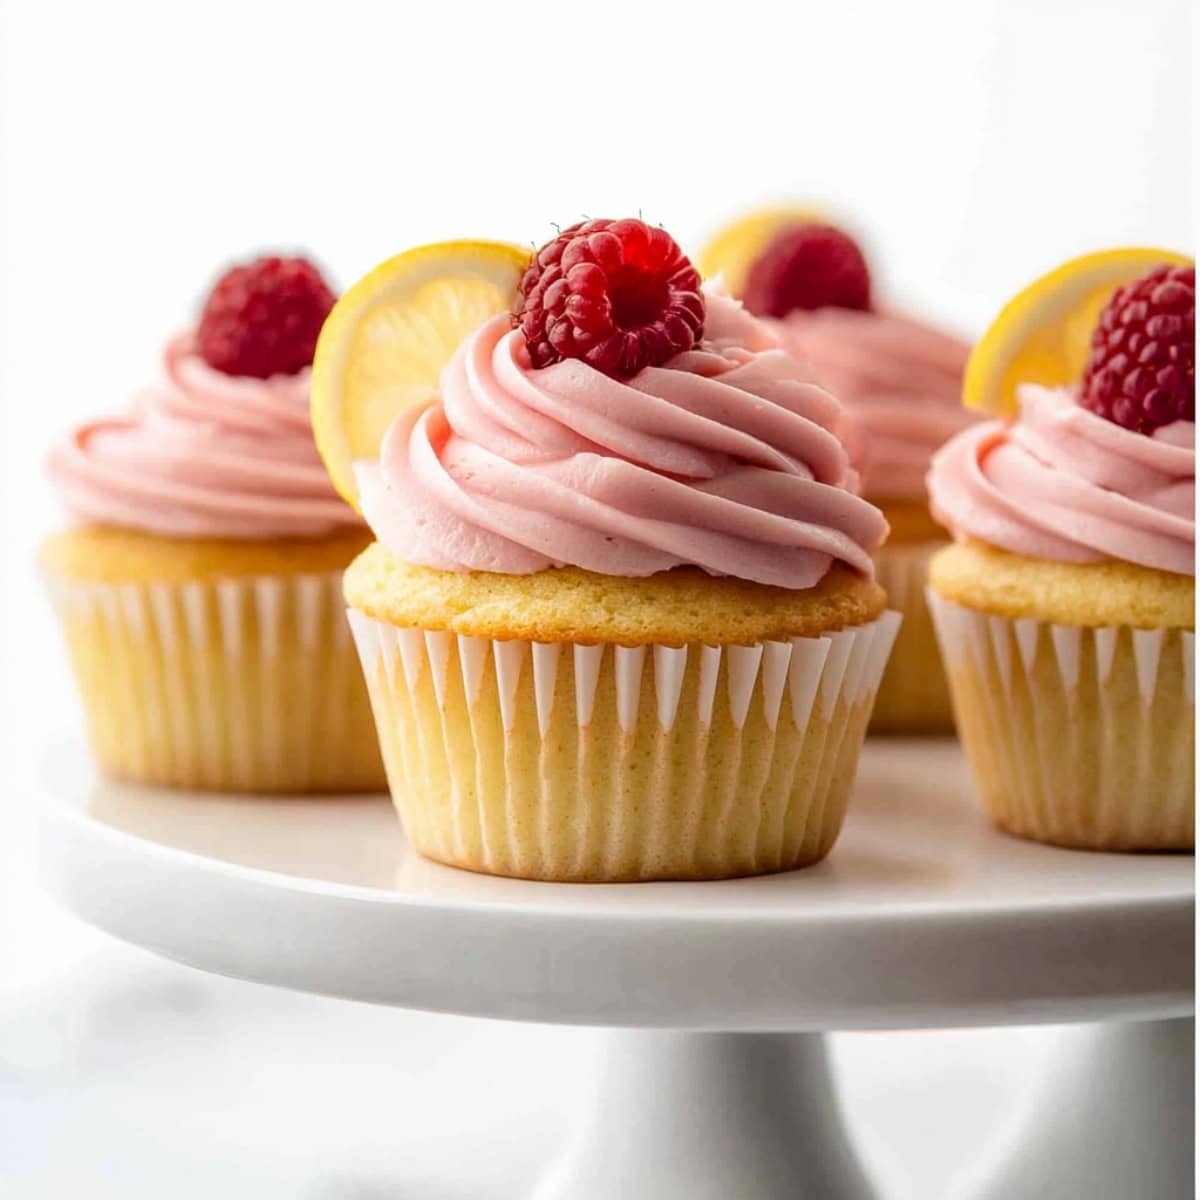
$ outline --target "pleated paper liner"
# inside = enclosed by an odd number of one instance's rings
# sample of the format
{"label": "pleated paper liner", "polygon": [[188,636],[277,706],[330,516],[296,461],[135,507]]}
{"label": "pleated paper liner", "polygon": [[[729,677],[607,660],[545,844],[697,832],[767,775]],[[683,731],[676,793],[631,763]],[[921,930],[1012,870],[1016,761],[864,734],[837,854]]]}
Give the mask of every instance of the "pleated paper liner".
{"label": "pleated paper liner", "polygon": [[920,543],[884,545],[875,555],[876,580],[887,593],[889,606],[902,614],[903,621],[880,686],[869,728],[870,734],[951,734],[954,729],[953,709],[930,611],[925,597],[929,558],[947,543],[941,540]]}
{"label": "pleated paper liner", "polygon": [[345,616],[340,572],[277,578],[233,578],[177,584],[111,584],[47,577],[49,592],[61,624],[84,705],[92,749],[102,769],[115,776],[148,784],[230,792],[291,793],[382,790],[386,785],[367,694]]}
{"label": "pleated paper liner", "polygon": [[1194,634],[1180,629],[1091,628],[1001,617],[948,602],[931,591],[929,595],[954,698],[958,728],[980,798],[994,823],[1015,834],[1055,845],[1106,850],[1192,850],[1194,846]]}
{"label": "pleated paper liner", "polygon": [[393,796],[412,845],[425,856],[477,871],[533,879],[588,881],[719,878],[784,870],[816,862],[829,852],[841,826],[874,694],[900,620],[893,612],[867,625],[823,636],[747,647],[564,645],[481,639],[393,627],[352,610],[351,621],[368,680]]}

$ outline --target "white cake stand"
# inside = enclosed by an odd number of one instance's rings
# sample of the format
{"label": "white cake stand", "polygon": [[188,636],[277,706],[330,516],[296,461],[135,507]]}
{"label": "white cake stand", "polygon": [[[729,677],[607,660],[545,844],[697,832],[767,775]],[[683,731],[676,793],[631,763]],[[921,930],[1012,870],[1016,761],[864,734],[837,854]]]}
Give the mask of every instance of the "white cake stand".
{"label": "white cake stand", "polygon": [[617,1027],[591,1087],[590,1115],[549,1175],[530,1189],[535,1200],[784,1200],[865,1200],[876,1195],[846,1141],[830,1077],[822,1031],[1079,1021],[1110,1022],[1069,1044],[1045,1082],[1031,1084],[1030,1127],[961,1190],[973,1200],[1171,1200],[1191,1194],[1194,861],[1188,856],[1114,856],[1055,850],[994,834],[972,806],[964,763],[955,744],[884,742],[868,746],[848,827],[828,861],[813,869],[774,877],[706,884],[550,885],[483,877],[427,863],[410,852],[384,799],[250,799],[152,791],[94,781],[78,749],[56,756],[42,822],[43,862],[53,890],[82,918],[129,942],[207,971],[354,1000],[490,1017]]}

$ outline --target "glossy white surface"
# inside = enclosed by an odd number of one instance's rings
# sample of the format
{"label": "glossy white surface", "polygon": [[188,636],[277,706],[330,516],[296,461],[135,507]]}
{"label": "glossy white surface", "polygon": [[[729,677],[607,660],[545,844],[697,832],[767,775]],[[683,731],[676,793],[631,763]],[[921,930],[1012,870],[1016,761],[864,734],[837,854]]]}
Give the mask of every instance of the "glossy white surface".
{"label": "glossy white surface", "polygon": [[987,828],[971,802],[964,763],[955,744],[880,742],[867,748],[847,829],[828,862],[806,871],[760,879],[704,884],[560,886],[482,877],[428,863],[409,852],[388,804],[381,799],[261,800],[155,792],[93,780],[78,750],[56,755],[43,814],[43,855],[50,884],[80,916],[126,940],[211,971],[350,998],[435,1010],[553,1022],[739,1030],[925,1027],[1180,1014],[1191,1008],[1194,861],[1188,856],[1117,856],[1057,850],[1010,839]]}

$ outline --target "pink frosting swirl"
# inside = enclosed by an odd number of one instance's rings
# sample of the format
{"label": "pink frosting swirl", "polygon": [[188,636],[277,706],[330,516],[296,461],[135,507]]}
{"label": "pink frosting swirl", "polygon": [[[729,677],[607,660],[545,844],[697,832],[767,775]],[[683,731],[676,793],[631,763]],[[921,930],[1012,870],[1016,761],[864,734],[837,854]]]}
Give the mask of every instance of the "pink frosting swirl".
{"label": "pink frosting swirl", "polygon": [[960,433],[934,457],[928,481],[934,515],[958,537],[969,536],[1006,550],[1032,557],[1077,563],[1116,559],[1179,574],[1194,575],[1195,518],[1194,513],[1195,425],[1181,420],[1147,435],[1129,431],[1077,405],[1071,392],[1024,384],[1019,390],[1020,415],[1011,425],[991,421]]}
{"label": "pink frosting swirl", "polygon": [[309,417],[309,371],[263,380],[225,375],[208,366],[193,350],[191,336],[184,333],[167,344],[164,381],[140,393],[129,416],[93,422],[78,429],[51,450],[47,469],[73,518],[83,522],[109,524],[166,536],[248,539],[321,536],[359,520],[334,491],[315,448]]}
{"label": "pink frosting swirl", "polygon": [[396,420],[385,438],[379,462],[356,464],[362,508],[377,537],[405,561],[446,569],[522,574],[567,564],[606,574],[640,577],[687,563],[720,575],[800,589],[816,585],[836,559],[870,576],[870,553],[887,533],[881,513],[854,493],[858,480],[834,431],[841,410],[734,300],[709,295],[704,343],[661,367],[646,368],[628,381],[613,380],[580,361],[567,360],[539,370],[530,365],[523,336],[503,317],[490,321],[464,342],[445,371],[437,403]]}
{"label": "pink frosting swirl", "polygon": [[863,494],[875,499],[923,500],[925,475],[933,452],[955,433],[971,424],[975,417],[961,407],[962,376],[970,348],[964,341],[897,313],[825,308],[812,311],[797,311],[772,325],[785,349],[810,366],[817,378],[845,404],[854,423],[847,432],[863,479]]}

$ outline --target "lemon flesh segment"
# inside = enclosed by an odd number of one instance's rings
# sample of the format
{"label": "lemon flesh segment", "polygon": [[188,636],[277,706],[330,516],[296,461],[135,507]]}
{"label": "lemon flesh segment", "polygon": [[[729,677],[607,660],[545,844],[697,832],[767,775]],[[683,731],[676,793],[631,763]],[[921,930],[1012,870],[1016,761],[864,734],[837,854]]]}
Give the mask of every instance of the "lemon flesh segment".
{"label": "lemon flesh segment", "polygon": [[794,205],[764,208],[751,213],[723,227],[701,249],[696,258],[696,265],[704,279],[711,279],[720,276],[725,289],[732,296],[741,298],[750,269],[777,234],[788,228],[826,220],[815,208]]}
{"label": "lemon flesh segment", "polygon": [[352,334],[342,382],[346,440],[353,459],[376,457],[386,430],[399,414],[435,399],[441,373],[466,335],[511,306],[511,298],[483,280],[447,279],[424,284],[402,303],[380,306],[367,312]]}
{"label": "lemon flesh segment", "polygon": [[1165,249],[1136,247],[1097,252],[1071,260],[1029,284],[1004,307],[972,351],[964,376],[963,401],[966,407],[1008,419],[1017,412],[1017,387],[1025,382],[1060,388],[1080,381],[1089,355],[1091,338],[1101,312],[1117,287],[1136,279],[1159,265],[1189,265],[1192,259]]}
{"label": "lemon flesh segment", "polygon": [[385,433],[398,415],[436,399],[441,373],[464,338],[491,318],[513,310],[522,273],[529,263],[530,251],[506,244],[457,242],[419,248],[391,259],[367,275],[340,299],[322,330],[313,365],[312,414],[316,443],[335,487],[344,498],[357,505],[353,466],[356,460],[377,458]]}

